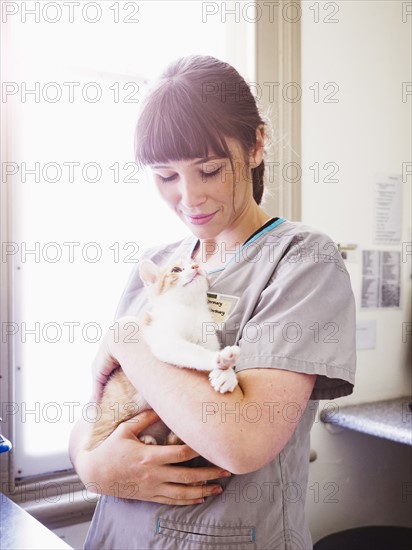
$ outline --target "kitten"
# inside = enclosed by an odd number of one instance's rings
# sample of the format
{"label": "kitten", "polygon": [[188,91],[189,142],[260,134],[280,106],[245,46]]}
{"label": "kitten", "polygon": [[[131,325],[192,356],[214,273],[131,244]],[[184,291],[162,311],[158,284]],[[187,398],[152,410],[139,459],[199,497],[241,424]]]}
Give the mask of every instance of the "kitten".
{"label": "kitten", "polygon": [[[205,272],[194,262],[185,260],[162,270],[149,260],[144,260],[139,267],[140,276],[148,289],[153,309],[144,316],[142,334],[155,357],[162,361],[181,367],[210,372],[209,377],[212,387],[220,393],[232,392],[238,383],[233,367],[239,359],[240,351],[238,346],[227,346],[221,350],[207,302],[208,279]],[[150,406],[129,381],[121,369],[117,369],[106,384],[99,408],[100,418],[96,420],[88,447],[90,451],[111,434],[119,424],[150,408]],[[174,444],[181,443],[180,439],[168,429],[164,423],[159,421],[140,434],[139,439],[146,444]]]}

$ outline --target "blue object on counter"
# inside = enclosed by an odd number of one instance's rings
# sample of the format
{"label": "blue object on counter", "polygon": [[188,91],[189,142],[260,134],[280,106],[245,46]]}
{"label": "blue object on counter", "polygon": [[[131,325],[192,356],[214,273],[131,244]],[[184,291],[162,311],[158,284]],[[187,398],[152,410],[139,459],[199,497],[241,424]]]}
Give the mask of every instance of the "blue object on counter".
{"label": "blue object on counter", "polygon": [[12,449],[12,445],[10,441],[0,434],[0,453],[6,452],[11,450]]}

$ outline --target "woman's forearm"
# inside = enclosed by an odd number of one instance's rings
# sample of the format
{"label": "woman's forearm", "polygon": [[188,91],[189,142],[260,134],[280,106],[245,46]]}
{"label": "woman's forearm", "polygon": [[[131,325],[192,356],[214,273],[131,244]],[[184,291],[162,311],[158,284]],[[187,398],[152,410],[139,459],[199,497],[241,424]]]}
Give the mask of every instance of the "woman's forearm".
{"label": "woman's forearm", "polygon": [[229,411],[232,403],[242,401],[243,393],[239,386],[230,394],[220,394],[214,391],[209,382],[207,374],[189,369],[180,368],[163,363],[155,358],[146,344],[142,341],[137,344],[115,344],[114,352],[126,375],[134,386],[140,391],[152,407],[167,425],[173,431],[187,444],[213,463],[224,468],[228,466],[224,459],[231,449],[236,435],[239,444],[239,434],[234,433],[236,427],[228,423],[222,425],[219,414],[211,416],[207,414],[210,410],[222,409],[222,406]]}
{"label": "woman's forearm", "polygon": [[[117,343],[111,341],[109,348],[134,386],[138,389],[165,423],[187,444],[213,463],[236,473],[243,473],[241,469],[255,470],[274,457],[283,447],[295,428],[291,423],[282,421],[282,415],[275,415],[273,406],[277,405],[280,410],[286,402],[301,401],[305,407],[315,380],[296,379],[292,376],[306,376],[282,371],[259,369],[254,369],[238,376],[240,382],[232,393],[220,394],[213,389],[205,373],[166,364],[156,359],[142,339],[137,343],[125,343],[121,337]],[[257,422],[243,412],[252,404],[260,416]],[[242,384],[242,378],[248,380],[248,384]],[[289,373],[292,378],[293,388],[290,383]],[[251,382],[251,376],[258,379]],[[283,374],[287,378],[283,384]]]}
{"label": "woman's forearm", "polygon": [[80,452],[85,448],[91,434],[91,428],[92,426],[90,422],[87,422],[82,416],[77,422],[74,426],[71,432],[69,442],[69,456],[73,466],[80,476],[82,474],[78,471],[79,465],[77,459]]}

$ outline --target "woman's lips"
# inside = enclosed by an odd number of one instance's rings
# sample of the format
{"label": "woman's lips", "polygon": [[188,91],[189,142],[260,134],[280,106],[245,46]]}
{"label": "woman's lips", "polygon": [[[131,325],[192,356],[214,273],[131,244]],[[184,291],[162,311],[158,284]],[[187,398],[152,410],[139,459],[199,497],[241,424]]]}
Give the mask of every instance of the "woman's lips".
{"label": "woman's lips", "polygon": [[210,214],[201,214],[195,215],[185,214],[185,216],[191,224],[196,225],[202,225],[206,224],[212,220],[218,211],[216,211]]}

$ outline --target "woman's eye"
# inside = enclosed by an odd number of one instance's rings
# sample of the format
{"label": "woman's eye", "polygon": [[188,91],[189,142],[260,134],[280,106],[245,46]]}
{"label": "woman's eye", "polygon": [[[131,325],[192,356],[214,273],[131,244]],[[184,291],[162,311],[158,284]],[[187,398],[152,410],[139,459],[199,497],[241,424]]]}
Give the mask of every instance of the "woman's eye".
{"label": "woman's eye", "polygon": [[182,268],[176,266],[172,268],[171,271],[173,273],[177,273],[182,272]]}
{"label": "woman's eye", "polygon": [[205,172],[203,171],[201,172],[202,178],[209,179],[207,178],[212,178],[216,176],[221,172],[222,168],[223,167],[219,167],[219,168],[215,170],[212,172]]}
{"label": "woman's eye", "polygon": [[177,176],[177,174],[174,174],[170,176],[163,176],[159,174],[157,174],[157,176],[160,180],[161,182],[165,183],[173,181]]}

